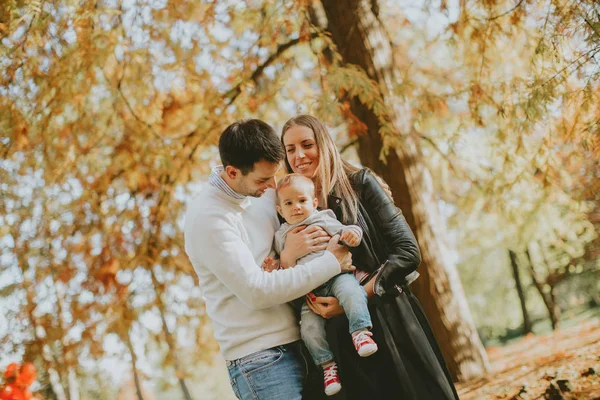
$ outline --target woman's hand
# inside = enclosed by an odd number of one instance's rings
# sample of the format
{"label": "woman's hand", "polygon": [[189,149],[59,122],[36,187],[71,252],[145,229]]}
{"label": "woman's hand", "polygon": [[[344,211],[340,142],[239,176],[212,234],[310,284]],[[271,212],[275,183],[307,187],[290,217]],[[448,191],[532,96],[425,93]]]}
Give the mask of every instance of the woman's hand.
{"label": "woman's hand", "polygon": [[280,255],[281,265],[283,269],[295,265],[297,260],[312,252],[325,250],[330,237],[324,229],[318,226],[311,226],[307,227],[303,225],[295,228],[286,234],[286,240],[284,248]]}
{"label": "woman's hand", "polygon": [[370,298],[374,295],[374,283],[376,279],[376,276],[373,276],[365,285],[364,283],[363,288],[367,294],[367,298],[371,299]]}
{"label": "woman's hand", "polygon": [[306,297],[306,301],[308,306],[312,312],[326,319],[330,319],[331,318],[344,313],[344,309],[340,305],[338,299],[334,297],[316,297],[311,291]]}

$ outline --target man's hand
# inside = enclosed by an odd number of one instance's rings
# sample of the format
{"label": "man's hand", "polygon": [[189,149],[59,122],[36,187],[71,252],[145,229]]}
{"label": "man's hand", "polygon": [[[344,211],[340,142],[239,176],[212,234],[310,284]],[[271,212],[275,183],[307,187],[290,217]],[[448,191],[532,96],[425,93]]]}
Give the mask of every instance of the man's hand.
{"label": "man's hand", "polygon": [[345,243],[346,244],[351,247],[355,247],[359,245],[361,239],[360,235],[357,234],[357,232],[351,229],[346,229],[348,230],[343,231],[340,237],[340,241]]}
{"label": "man's hand", "polygon": [[280,255],[281,263],[282,267],[285,268],[295,265],[297,260],[312,252],[325,250],[330,237],[324,229],[318,226],[312,226],[308,227],[304,226],[299,226],[290,231],[286,236],[285,246]]}
{"label": "man's hand", "polygon": [[327,245],[326,250],[330,251],[337,259],[340,264],[341,270],[342,273],[347,272],[351,272],[355,270],[355,268],[352,264],[352,256],[347,247],[339,243],[340,237],[339,235],[334,235],[331,239]]}
{"label": "man's hand", "polygon": [[277,260],[271,256],[267,256],[263,262],[262,265],[263,270],[269,272],[279,269],[279,264],[280,266],[279,260]]}

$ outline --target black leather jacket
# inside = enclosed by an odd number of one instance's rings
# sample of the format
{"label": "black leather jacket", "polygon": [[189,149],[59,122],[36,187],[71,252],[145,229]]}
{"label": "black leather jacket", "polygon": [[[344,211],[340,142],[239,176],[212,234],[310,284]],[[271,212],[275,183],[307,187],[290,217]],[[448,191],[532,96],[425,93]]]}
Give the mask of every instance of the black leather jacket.
{"label": "black leather jacket", "polygon": [[[375,283],[375,293],[380,296],[397,289],[397,285],[403,285],[412,282],[418,275],[416,271],[421,261],[420,251],[417,242],[400,209],[395,206],[392,200],[383,189],[371,171],[365,168],[350,177],[350,181],[358,196],[359,204],[359,214],[357,223],[363,230],[363,239],[358,247],[351,249],[354,264],[357,268],[370,273],[374,273],[383,265]],[[328,199],[328,206],[336,215],[338,220],[342,220],[341,215],[340,199],[330,195]]]}
{"label": "black leather jacket", "polygon": [[[414,236],[401,212],[382,188],[371,171],[363,169],[349,178],[359,198],[359,215],[357,223],[363,228],[363,240],[359,246],[352,249],[353,263],[358,268],[373,274],[383,264],[374,284],[375,295],[370,299],[369,308],[373,327],[371,331],[379,347],[378,353],[364,359],[358,355],[350,338],[348,320],[345,315],[336,316],[326,323],[327,339],[338,364],[343,390],[328,400],[396,399],[411,400],[458,400],[457,394],[432,331],[418,301],[408,287],[408,283],[416,278],[416,270],[421,260],[420,251]],[[341,221],[340,200],[330,196],[327,203]],[[303,399],[318,400],[323,392],[321,380],[317,391],[307,392]]]}

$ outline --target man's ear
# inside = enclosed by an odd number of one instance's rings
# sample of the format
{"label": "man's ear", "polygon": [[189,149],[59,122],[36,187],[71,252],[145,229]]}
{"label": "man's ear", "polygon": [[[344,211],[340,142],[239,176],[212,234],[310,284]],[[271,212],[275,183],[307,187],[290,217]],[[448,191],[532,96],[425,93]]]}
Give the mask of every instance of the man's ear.
{"label": "man's ear", "polygon": [[276,205],[276,209],[279,214],[283,217],[282,210],[282,208],[278,205]]}
{"label": "man's ear", "polygon": [[241,170],[231,165],[229,165],[225,167],[225,172],[229,179],[235,180],[237,176],[238,176],[241,174]]}

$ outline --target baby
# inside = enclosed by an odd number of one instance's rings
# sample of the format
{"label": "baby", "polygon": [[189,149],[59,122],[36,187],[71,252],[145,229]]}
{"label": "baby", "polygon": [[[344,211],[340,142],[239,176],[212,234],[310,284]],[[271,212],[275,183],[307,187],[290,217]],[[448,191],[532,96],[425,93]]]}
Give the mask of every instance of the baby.
{"label": "baby", "polygon": [[[319,225],[331,236],[340,234],[340,241],[351,247],[357,247],[362,239],[362,229],[354,224],[346,226],[339,222],[331,210],[317,211],[318,200],[315,196],[314,184],[310,179],[298,174],[291,174],[283,177],[277,184],[277,211],[286,221],[275,234],[275,250],[279,255],[283,249],[287,233],[299,225]],[[371,337],[372,324],[367,304],[367,294],[352,274],[342,273],[333,278],[313,291],[316,296],[333,296],[337,298],[349,321],[350,330],[355,348],[361,357],[370,356],[378,350],[377,345]],[[330,396],[340,391],[341,386],[333,354],[326,340],[325,319],[311,311],[304,301],[301,312],[301,336],[316,363],[323,368],[324,376],[325,393]],[[323,251],[310,253],[298,261],[302,263],[320,255]]]}

